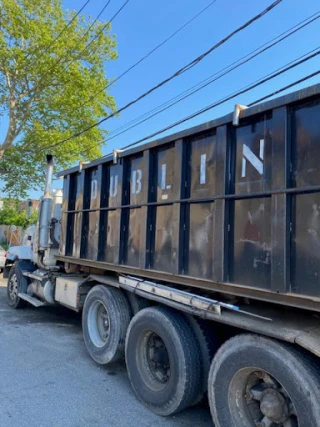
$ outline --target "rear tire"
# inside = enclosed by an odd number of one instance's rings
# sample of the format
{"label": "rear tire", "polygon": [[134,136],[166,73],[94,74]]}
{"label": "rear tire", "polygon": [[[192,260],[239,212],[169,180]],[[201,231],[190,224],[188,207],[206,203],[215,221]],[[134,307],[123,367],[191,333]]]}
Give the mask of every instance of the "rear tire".
{"label": "rear tire", "polygon": [[319,427],[320,413],[319,397],[320,383],[320,371],[318,363],[306,353],[290,345],[260,336],[242,334],[230,339],[220,349],[213,360],[209,376],[208,394],[210,407],[213,420],[216,427],[240,427],[271,426],[284,427],[288,426],[311,427]]}
{"label": "rear tire", "polygon": [[149,307],[150,305],[149,301],[139,296],[134,294],[131,292],[127,292],[127,296],[132,310],[133,315],[137,314],[140,311],[145,308]]}
{"label": "rear tire", "polygon": [[121,290],[115,288],[98,285],[91,289],[86,298],[83,309],[82,320],[83,333],[85,344],[90,355],[98,364],[107,364],[118,360],[124,357],[126,333],[131,319],[131,310],[127,298]]}
{"label": "rear tire", "polygon": [[201,364],[199,347],[192,329],[183,315],[166,307],[151,307],[141,311],[131,320],[126,340],[126,361],[129,378],[135,393],[145,406],[158,415],[167,416],[178,412],[191,405],[198,393],[201,373]]}
{"label": "rear tire", "polygon": [[197,404],[206,398],[207,393],[208,377],[212,360],[215,354],[220,346],[220,343],[215,333],[214,328],[214,323],[205,321],[197,317],[194,317],[190,315],[186,315],[186,317],[193,330],[198,342],[201,356],[201,378],[199,391],[192,405],[196,405]]}

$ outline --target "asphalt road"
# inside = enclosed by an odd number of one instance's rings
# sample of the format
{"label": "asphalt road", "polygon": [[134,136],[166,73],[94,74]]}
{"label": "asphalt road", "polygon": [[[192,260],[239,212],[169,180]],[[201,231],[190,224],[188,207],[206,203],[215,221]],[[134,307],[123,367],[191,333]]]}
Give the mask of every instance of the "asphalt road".
{"label": "asphalt road", "polygon": [[81,333],[81,316],[68,310],[50,307],[37,309],[29,306],[21,310],[14,310],[8,307],[6,300],[6,281],[0,277],[0,427],[114,427],[134,426],[145,427],[213,427],[208,407],[197,407],[186,410],[176,416],[165,418],[160,417],[147,410],[136,398],[131,389],[124,362],[105,367],[98,366],[87,354]]}

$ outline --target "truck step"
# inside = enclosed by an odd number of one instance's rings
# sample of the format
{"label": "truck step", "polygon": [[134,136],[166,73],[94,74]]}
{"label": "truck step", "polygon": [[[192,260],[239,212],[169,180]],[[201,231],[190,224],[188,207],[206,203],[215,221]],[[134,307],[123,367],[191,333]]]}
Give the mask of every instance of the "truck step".
{"label": "truck step", "polygon": [[25,293],[18,293],[18,296],[22,299],[26,301],[32,305],[36,307],[38,307],[46,305],[46,303],[41,301],[40,300],[29,295]]}
{"label": "truck step", "polygon": [[37,273],[40,271],[38,270],[37,270],[33,272],[23,271],[23,275],[32,279],[39,280],[37,281],[42,281],[42,280],[47,278],[48,277],[48,273],[46,272],[41,274]]}

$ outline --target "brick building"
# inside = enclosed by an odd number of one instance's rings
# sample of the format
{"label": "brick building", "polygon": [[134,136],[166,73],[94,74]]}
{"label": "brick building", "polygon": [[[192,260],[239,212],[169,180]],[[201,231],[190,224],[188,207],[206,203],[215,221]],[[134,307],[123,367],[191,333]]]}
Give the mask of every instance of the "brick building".
{"label": "brick building", "polygon": [[28,217],[30,217],[33,211],[37,209],[41,201],[33,199],[29,199],[25,201],[19,203],[19,210],[24,211],[25,211]]}

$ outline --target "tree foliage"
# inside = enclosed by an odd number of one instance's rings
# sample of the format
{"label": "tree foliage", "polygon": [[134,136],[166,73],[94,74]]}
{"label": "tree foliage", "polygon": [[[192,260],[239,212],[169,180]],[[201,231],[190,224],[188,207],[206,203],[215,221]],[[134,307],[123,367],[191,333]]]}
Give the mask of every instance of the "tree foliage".
{"label": "tree foliage", "polygon": [[[4,190],[12,194],[24,195],[29,188],[37,189],[43,181],[44,161],[47,147],[71,135],[92,124],[116,109],[114,100],[104,88],[110,83],[105,74],[105,63],[117,57],[115,36],[111,33],[111,25],[105,22],[86,20],[83,15],[76,17],[76,11],[63,11],[60,0],[0,0],[0,109],[1,117],[0,162],[1,179],[5,182]],[[96,145],[105,137],[106,131],[95,128],[81,136],[58,146],[49,151],[55,156],[57,168],[65,168],[80,160],[97,158],[100,154],[101,144]]]}
{"label": "tree foliage", "polygon": [[0,211],[0,225],[5,225],[12,226],[10,225],[20,226],[24,228],[30,225],[35,224],[37,220],[38,214],[37,210],[34,210],[29,218],[28,218],[25,210],[19,210],[19,201],[15,199],[5,199],[3,208]]}

